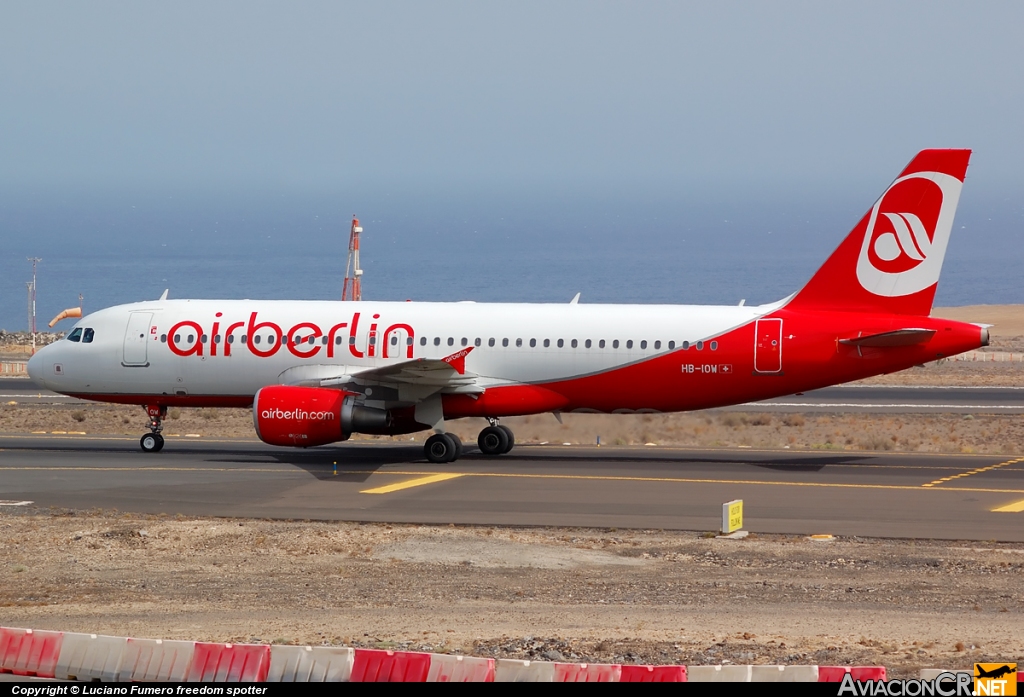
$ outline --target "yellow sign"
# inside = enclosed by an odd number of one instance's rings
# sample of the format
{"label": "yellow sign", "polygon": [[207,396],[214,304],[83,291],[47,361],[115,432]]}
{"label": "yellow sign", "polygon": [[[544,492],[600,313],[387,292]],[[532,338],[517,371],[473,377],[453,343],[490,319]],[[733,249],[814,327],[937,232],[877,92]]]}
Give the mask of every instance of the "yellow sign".
{"label": "yellow sign", "polygon": [[722,515],[722,525],[721,530],[722,534],[729,534],[741,529],[743,526],[743,500],[735,500],[723,504]]}
{"label": "yellow sign", "polygon": [[1017,695],[1017,663],[975,663],[974,668],[974,695],[981,696],[1006,696]]}

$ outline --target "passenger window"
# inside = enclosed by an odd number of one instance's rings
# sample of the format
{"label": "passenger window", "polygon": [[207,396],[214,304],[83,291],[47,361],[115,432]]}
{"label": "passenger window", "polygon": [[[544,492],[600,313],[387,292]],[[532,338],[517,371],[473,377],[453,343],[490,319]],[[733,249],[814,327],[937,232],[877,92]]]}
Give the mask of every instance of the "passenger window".
{"label": "passenger window", "polygon": [[391,344],[392,346],[396,346],[398,342],[398,340],[397,336],[392,336],[391,339]]}
{"label": "passenger window", "polygon": [[422,346],[426,346],[427,342],[427,338],[425,337],[421,337],[420,344]]}
{"label": "passenger window", "polygon": [[562,339],[558,339],[557,344],[558,348],[560,348],[564,347],[564,340]]}
{"label": "passenger window", "polygon": [[715,351],[716,351],[718,347],[718,343],[717,341],[714,341],[710,342],[710,350]]}
{"label": "passenger window", "polygon": [[612,344],[612,348],[615,349],[619,348],[619,340],[613,340]]}
{"label": "passenger window", "polygon": [[235,338],[233,334],[227,336],[226,340],[228,344],[234,343]]}
{"label": "passenger window", "polygon": [[530,341],[530,347],[536,347],[536,340],[535,338],[531,338]]}
{"label": "passenger window", "polygon": [[207,341],[207,335],[204,334],[200,336],[200,343],[205,344]]}
{"label": "passenger window", "polygon": [[696,344],[696,348],[698,351],[703,350],[703,341],[698,341]]}
{"label": "passenger window", "polygon": [[329,338],[327,335],[323,335],[325,336],[321,337],[321,341],[322,345],[327,345],[329,342]]}
{"label": "passenger window", "polygon": [[307,343],[312,346],[315,342],[315,338],[316,339],[315,335],[312,335],[308,338]]}
{"label": "passenger window", "polygon": [[669,341],[668,343],[668,347],[671,351],[672,350],[675,348],[675,342],[673,341]]}
{"label": "passenger window", "polygon": [[578,342],[576,339],[572,339],[571,342],[571,347],[573,348],[577,348],[578,344]]}
{"label": "passenger window", "polygon": [[276,335],[272,334],[267,337],[267,343],[270,344],[274,344],[275,342],[275,336]]}
{"label": "passenger window", "polygon": [[592,345],[592,341],[589,339],[588,338],[585,342],[585,347],[589,349]]}
{"label": "passenger window", "polygon": [[354,346],[356,342],[356,338],[354,336],[350,336],[349,339],[349,345]]}
{"label": "passenger window", "polygon": [[257,345],[261,343],[261,336],[259,335],[254,335],[253,342],[253,343]]}
{"label": "passenger window", "polygon": [[241,337],[241,343],[243,344],[247,344],[248,338],[246,334],[243,334]]}
{"label": "passenger window", "polygon": [[219,334],[218,335],[214,335],[213,340],[214,343],[220,343],[221,337]]}
{"label": "passenger window", "polygon": [[91,328],[85,328],[84,332],[82,336],[82,343],[91,343],[94,338],[94,330]]}
{"label": "passenger window", "polygon": [[507,338],[503,338],[502,341],[502,346],[504,347],[508,347],[509,343],[509,339]]}
{"label": "passenger window", "polygon": [[413,346],[414,342],[413,337],[409,336],[406,341],[406,345],[409,346]]}
{"label": "passenger window", "polygon": [[546,348],[550,346],[550,341],[549,339],[545,339],[543,343],[544,347]]}
{"label": "passenger window", "polygon": [[180,334],[175,334],[173,338],[173,341],[176,343],[180,343]]}
{"label": "passenger window", "polygon": [[633,340],[627,340],[626,344],[626,348],[628,349],[632,349],[633,345]]}
{"label": "passenger window", "polygon": [[661,342],[660,340],[656,340],[654,344],[654,348],[657,350],[661,348]]}
{"label": "passenger window", "polygon": [[477,347],[481,346],[482,342],[481,338],[477,337],[474,341],[474,345]]}
{"label": "passenger window", "polygon": [[495,340],[494,338],[490,338],[488,341],[488,346],[490,347],[494,347],[495,345]]}
{"label": "passenger window", "polygon": [[166,334],[162,334],[160,339],[161,343],[166,343],[167,337],[167,335]]}
{"label": "passenger window", "polygon": [[187,343],[191,344],[195,340],[195,336],[191,334],[190,333],[187,337]]}
{"label": "passenger window", "polygon": [[464,336],[461,340],[461,345],[464,347],[468,345],[468,339],[465,337]]}
{"label": "passenger window", "polygon": [[640,344],[640,348],[642,349],[646,349],[647,347],[647,343],[649,343],[645,340],[642,340]]}
{"label": "passenger window", "polygon": [[516,346],[518,347],[522,347],[522,340],[521,338],[517,338],[516,341]]}
{"label": "passenger window", "polygon": [[435,337],[434,340],[434,345],[436,346],[440,346],[441,339],[439,338],[441,337]]}
{"label": "passenger window", "polygon": [[689,342],[687,341],[683,341],[681,347],[684,350],[688,350],[690,346]]}
{"label": "passenger window", "polygon": [[603,349],[606,345],[606,341],[602,339],[603,340],[599,340],[599,348]]}
{"label": "passenger window", "polygon": [[80,342],[83,329],[81,328],[76,328],[66,339],[73,342]]}
{"label": "passenger window", "polygon": [[376,344],[376,337],[374,336],[370,336],[369,339],[369,344],[372,346]]}
{"label": "passenger window", "polygon": [[449,337],[447,341],[448,346],[453,346],[454,344],[454,339],[453,337]]}

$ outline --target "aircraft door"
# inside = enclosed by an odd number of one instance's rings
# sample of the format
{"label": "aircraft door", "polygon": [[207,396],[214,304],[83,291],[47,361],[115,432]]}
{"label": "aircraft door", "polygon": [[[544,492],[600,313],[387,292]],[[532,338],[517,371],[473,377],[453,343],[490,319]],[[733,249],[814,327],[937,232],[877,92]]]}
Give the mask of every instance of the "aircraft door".
{"label": "aircraft door", "polygon": [[754,367],[756,373],[775,374],[782,372],[781,352],[782,348],[782,318],[777,318],[756,320],[755,326]]}
{"label": "aircraft door", "polygon": [[132,312],[129,317],[123,344],[123,358],[122,365],[129,367],[148,367],[147,353],[150,327],[153,313],[145,312]]}

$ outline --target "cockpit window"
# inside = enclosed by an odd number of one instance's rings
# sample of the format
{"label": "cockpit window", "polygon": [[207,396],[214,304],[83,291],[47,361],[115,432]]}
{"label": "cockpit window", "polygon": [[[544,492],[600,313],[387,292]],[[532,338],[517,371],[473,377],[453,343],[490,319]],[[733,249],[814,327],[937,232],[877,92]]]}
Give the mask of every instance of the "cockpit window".
{"label": "cockpit window", "polygon": [[82,343],[91,343],[94,338],[94,330],[91,328],[85,328],[82,338]]}
{"label": "cockpit window", "polygon": [[81,340],[83,329],[81,328],[75,328],[72,332],[67,338],[68,341],[77,342]]}

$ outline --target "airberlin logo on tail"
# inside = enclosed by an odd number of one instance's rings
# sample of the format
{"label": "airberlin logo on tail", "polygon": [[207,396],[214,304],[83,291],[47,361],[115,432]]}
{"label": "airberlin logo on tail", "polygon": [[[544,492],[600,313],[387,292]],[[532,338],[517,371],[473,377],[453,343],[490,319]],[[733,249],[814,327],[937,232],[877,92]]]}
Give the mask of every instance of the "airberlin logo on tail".
{"label": "airberlin logo on tail", "polygon": [[895,297],[913,294],[933,286],[938,280],[962,184],[957,178],[940,172],[917,172],[898,178],[877,202],[871,211],[857,264],[857,276],[863,288],[879,296]]}

